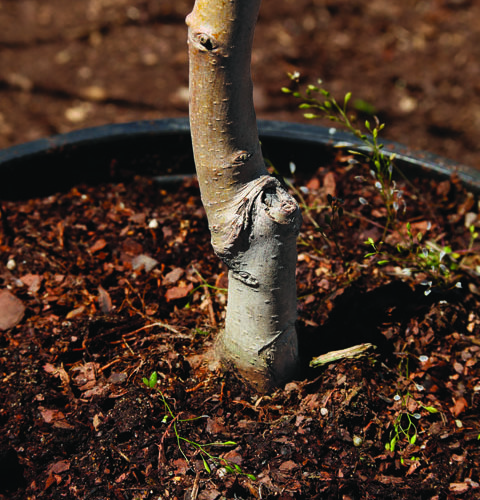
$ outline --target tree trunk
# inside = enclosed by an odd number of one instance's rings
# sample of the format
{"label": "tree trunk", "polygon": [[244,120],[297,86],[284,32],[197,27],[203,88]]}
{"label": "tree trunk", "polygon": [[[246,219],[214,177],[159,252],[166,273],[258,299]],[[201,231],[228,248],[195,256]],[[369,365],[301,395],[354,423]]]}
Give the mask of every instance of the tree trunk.
{"label": "tree trunk", "polygon": [[266,391],[291,379],[298,370],[298,345],[295,327],[296,315],[296,240],[301,222],[301,215],[297,204],[277,179],[270,176],[266,169],[259,142],[253,101],[250,71],[251,49],[260,0],[196,0],[193,10],[187,18],[190,66],[190,119],[195,161],[202,198],[211,231],[213,249],[229,268],[228,302],[225,329],[219,336],[217,351],[223,364],[235,370],[260,391]]}

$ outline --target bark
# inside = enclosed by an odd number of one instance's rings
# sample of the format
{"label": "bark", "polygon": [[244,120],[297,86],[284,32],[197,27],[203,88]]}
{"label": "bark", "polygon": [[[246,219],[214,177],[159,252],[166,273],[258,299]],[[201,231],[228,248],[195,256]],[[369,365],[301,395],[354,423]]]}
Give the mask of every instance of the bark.
{"label": "bark", "polygon": [[269,176],[265,166],[258,137],[253,101],[250,68],[252,42],[260,0],[196,0],[193,10],[187,18],[190,66],[190,120],[195,160],[202,198],[211,231],[213,249],[229,268],[228,301],[225,328],[218,339],[217,350],[223,363],[235,370],[261,391],[266,391],[292,378],[298,370],[298,346],[295,328],[296,314],[296,239],[301,221],[301,215],[297,204],[277,179]]}

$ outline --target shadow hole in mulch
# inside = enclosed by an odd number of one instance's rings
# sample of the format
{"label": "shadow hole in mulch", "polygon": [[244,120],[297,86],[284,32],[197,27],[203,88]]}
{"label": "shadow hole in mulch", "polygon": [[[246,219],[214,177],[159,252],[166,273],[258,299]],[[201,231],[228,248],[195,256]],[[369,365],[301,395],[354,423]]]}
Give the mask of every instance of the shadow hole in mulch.
{"label": "shadow hole in mulch", "polygon": [[0,452],[0,494],[8,494],[26,486],[26,482],[24,478],[24,466],[20,464],[17,453],[12,447],[1,447]]}
{"label": "shadow hole in mulch", "polygon": [[[364,343],[370,343],[376,346],[375,354],[388,364],[389,359],[393,356],[395,338],[389,339],[381,333],[381,328],[390,323],[399,323],[405,326],[411,317],[428,307],[434,302],[447,297],[439,292],[426,296],[424,286],[413,289],[406,283],[396,281],[367,292],[353,285],[335,300],[334,306],[326,321],[318,327],[309,327],[299,323],[298,330],[299,344],[302,372],[302,378],[316,378],[319,374],[319,368],[310,368],[309,364],[313,357],[319,356],[328,352],[339,350]],[[450,291],[448,299],[453,299]]]}

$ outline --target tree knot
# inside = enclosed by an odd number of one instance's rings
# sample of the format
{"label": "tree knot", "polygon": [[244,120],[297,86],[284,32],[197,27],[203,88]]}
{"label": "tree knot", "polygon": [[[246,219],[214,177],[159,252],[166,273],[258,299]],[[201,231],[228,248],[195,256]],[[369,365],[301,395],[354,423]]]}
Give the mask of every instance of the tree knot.
{"label": "tree knot", "polygon": [[259,284],[259,280],[249,273],[245,271],[233,270],[233,277],[237,279],[247,285],[253,288],[258,288]]}
{"label": "tree knot", "polygon": [[191,40],[195,47],[199,50],[205,52],[211,52],[215,51],[218,47],[218,43],[216,39],[213,35],[206,32],[198,32],[191,35]]}
{"label": "tree knot", "polygon": [[[226,203],[216,207],[210,226],[212,234],[212,245],[215,252],[233,272],[235,277],[249,286],[256,287],[255,278],[244,272],[240,264],[243,255],[251,243],[251,239],[255,225],[264,224],[268,220],[275,225],[283,226],[283,229],[278,228],[274,231],[291,232],[296,238],[301,222],[301,216],[297,203],[281,185],[277,179],[268,175],[264,175],[247,183]],[[242,155],[242,151],[237,157]]]}

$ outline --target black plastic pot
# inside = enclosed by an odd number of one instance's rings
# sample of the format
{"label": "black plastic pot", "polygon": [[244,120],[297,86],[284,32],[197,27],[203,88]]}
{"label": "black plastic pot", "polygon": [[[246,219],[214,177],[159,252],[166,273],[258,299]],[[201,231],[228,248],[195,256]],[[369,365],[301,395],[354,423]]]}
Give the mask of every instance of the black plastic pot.
{"label": "black plastic pot", "polygon": [[[0,199],[22,199],[44,195],[68,188],[79,182],[100,182],[110,180],[122,180],[138,174],[160,176],[164,182],[171,181],[183,176],[194,174],[194,167],[188,120],[181,118],[110,125],[80,130],[43,139],[8,148],[0,151]],[[298,173],[312,171],[335,154],[335,148],[347,144],[349,149],[365,150],[353,135],[330,128],[276,121],[259,121],[259,131],[264,154],[282,173],[288,174],[288,165],[292,161],[296,164]],[[403,172],[412,178],[427,175],[445,179],[455,173],[470,190],[480,194],[480,171],[428,153],[413,152],[406,147],[392,142],[385,142],[385,148],[397,154],[397,164]]]}

